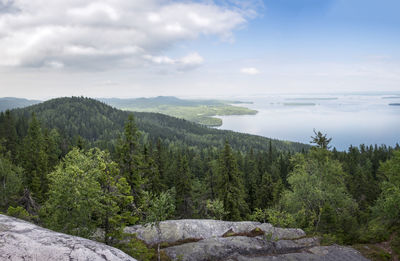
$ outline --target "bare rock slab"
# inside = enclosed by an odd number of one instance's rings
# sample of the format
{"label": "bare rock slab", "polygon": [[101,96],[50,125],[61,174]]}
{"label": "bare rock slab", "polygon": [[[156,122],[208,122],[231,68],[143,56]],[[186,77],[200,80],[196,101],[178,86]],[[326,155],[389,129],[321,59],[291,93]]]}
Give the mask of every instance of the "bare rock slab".
{"label": "bare rock slab", "polygon": [[226,232],[231,231],[234,233],[244,233],[249,232],[257,228],[261,229],[267,235],[273,240],[286,239],[293,239],[305,236],[305,232],[300,229],[288,229],[273,227],[270,223],[250,222],[246,221],[242,222],[236,222],[213,220],[185,219],[187,220],[171,220],[160,222],[161,235],[159,238],[156,228],[153,226],[146,226],[138,225],[125,228],[124,232],[134,234],[136,234],[139,239],[143,240],[146,244],[153,245],[161,242],[172,243],[189,239],[206,239],[218,237],[222,237]]}
{"label": "bare rock slab", "polygon": [[260,256],[250,256],[236,255],[229,258],[224,261],[369,261],[364,257],[357,251],[352,248],[334,245],[332,246],[316,246],[307,250],[303,252],[297,253],[290,253],[278,255]]}
{"label": "bare rock slab", "polygon": [[176,246],[170,247],[164,249],[165,253],[174,260],[190,261],[189,260],[195,261],[206,260],[224,260],[233,255],[268,255],[290,253],[300,251],[307,247],[312,247],[318,245],[320,241],[315,238],[307,238],[295,240],[285,240],[273,241],[267,240],[262,237],[233,236],[235,237],[219,238],[211,238],[192,243],[189,243]]}
{"label": "bare rock slab", "polygon": [[66,261],[84,261],[88,260],[93,261],[137,261],[120,250],[101,243],[78,237],[55,232],[38,226],[31,223],[3,215],[0,215],[0,260],[5,260],[18,261],[22,260],[29,261],[45,261],[49,260]]}

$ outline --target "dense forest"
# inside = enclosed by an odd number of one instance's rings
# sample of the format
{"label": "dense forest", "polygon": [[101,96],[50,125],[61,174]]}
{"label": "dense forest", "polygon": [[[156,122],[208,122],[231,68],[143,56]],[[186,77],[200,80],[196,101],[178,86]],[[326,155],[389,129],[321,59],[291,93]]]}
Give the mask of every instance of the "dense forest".
{"label": "dense forest", "polygon": [[382,241],[392,237],[392,249],[400,253],[400,235],[396,234],[400,227],[400,147],[393,148],[382,145],[351,147],[345,153],[329,147],[330,138],[319,132],[315,132],[311,140],[313,147],[304,144],[279,141],[256,136],[212,129],[182,120],[155,113],[131,113],[118,110],[95,100],[77,97],[56,99],[22,109],[0,113],[0,212],[30,220],[57,231],[92,238],[100,227],[103,232],[99,240],[118,247],[141,260],[151,260],[153,250],[133,238],[121,242],[124,226],[175,218],[209,218],[227,220],[252,220],[271,223],[283,227],[301,227],[309,233],[319,235],[327,242],[350,244]]}

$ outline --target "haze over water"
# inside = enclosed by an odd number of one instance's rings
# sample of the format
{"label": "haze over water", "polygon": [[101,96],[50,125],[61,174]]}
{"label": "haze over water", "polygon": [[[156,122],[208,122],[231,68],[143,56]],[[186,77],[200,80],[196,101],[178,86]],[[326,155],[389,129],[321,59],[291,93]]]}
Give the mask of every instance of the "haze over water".
{"label": "haze over water", "polygon": [[220,128],[264,136],[277,139],[309,143],[313,134],[313,129],[326,133],[332,138],[331,144],[339,150],[347,150],[350,145],[357,146],[364,144],[368,145],[373,144],[394,146],[400,142],[400,106],[389,106],[390,103],[400,103],[400,95],[321,95],[273,95],[261,97],[249,97],[241,100],[251,101],[254,103],[243,105],[259,111],[257,115],[232,116],[222,116],[223,124]]}

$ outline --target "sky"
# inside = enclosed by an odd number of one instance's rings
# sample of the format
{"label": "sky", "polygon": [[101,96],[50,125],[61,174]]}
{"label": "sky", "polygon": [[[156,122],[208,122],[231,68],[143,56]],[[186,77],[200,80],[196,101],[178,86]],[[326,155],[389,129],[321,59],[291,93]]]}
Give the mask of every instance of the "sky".
{"label": "sky", "polygon": [[224,97],[260,95],[274,93],[315,93],[400,91],[400,1],[396,0],[225,0],[187,0],[177,1],[155,0],[0,0],[0,97],[19,97],[41,99],[63,96],[115,97],[123,98],[165,95],[173,95],[181,97]]}

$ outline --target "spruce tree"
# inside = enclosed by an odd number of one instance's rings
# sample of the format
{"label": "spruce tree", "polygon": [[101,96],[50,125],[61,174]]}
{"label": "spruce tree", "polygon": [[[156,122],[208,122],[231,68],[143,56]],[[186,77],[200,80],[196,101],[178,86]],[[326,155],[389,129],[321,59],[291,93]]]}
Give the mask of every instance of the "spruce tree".
{"label": "spruce tree", "polygon": [[176,178],[176,201],[177,215],[181,218],[191,218],[193,212],[192,203],[193,203],[192,196],[192,183],[191,185],[192,180],[191,173],[189,167],[188,161],[186,155],[185,155],[179,159],[179,165],[178,172]]}
{"label": "spruce tree", "polygon": [[1,112],[0,117],[0,139],[3,138],[4,140],[4,146],[6,151],[10,152],[12,161],[14,161],[15,163],[16,158],[18,143],[18,137],[16,129],[16,125],[14,117],[12,113],[8,110],[5,113]]}
{"label": "spruce tree", "polygon": [[143,155],[143,160],[141,172],[143,173],[143,177],[145,182],[146,182],[146,189],[149,190],[154,193],[158,194],[163,190],[163,186],[161,182],[157,166],[152,156],[151,150],[146,145],[144,146]]}
{"label": "spruce tree", "polygon": [[121,173],[126,179],[131,188],[131,192],[134,194],[135,203],[138,207],[143,188],[143,178],[141,174],[140,170],[142,166],[142,155],[140,151],[139,137],[139,133],[135,123],[133,115],[129,115],[128,121],[125,124],[123,136],[120,138],[116,148],[117,152],[118,159],[117,159]]}
{"label": "spruce tree", "polygon": [[222,200],[226,213],[225,219],[230,220],[241,220],[241,217],[248,213],[248,207],[244,199],[245,192],[241,175],[238,168],[236,159],[235,159],[230,146],[226,141],[224,148],[221,153],[219,158],[218,179],[218,191],[219,199]]}
{"label": "spruce tree", "polygon": [[260,181],[259,176],[257,165],[254,154],[253,150],[251,150],[249,155],[247,155],[245,160],[246,160],[244,171],[244,182],[247,195],[246,200],[248,203],[250,209],[253,210],[255,206],[256,196],[256,191]]}
{"label": "spruce tree", "polygon": [[269,173],[265,172],[262,176],[261,182],[260,182],[258,188],[257,186],[256,194],[255,207],[260,209],[264,209],[272,205],[273,199],[273,191],[274,189],[272,177]]}
{"label": "spruce tree", "polygon": [[27,135],[24,139],[23,143],[23,147],[20,158],[21,158],[21,164],[25,171],[24,185],[31,191],[36,199],[40,201],[43,200],[43,195],[47,192],[48,180],[47,182],[48,164],[48,156],[46,152],[46,147],[40,123],[37,119],[33,113],[29,126]]}

